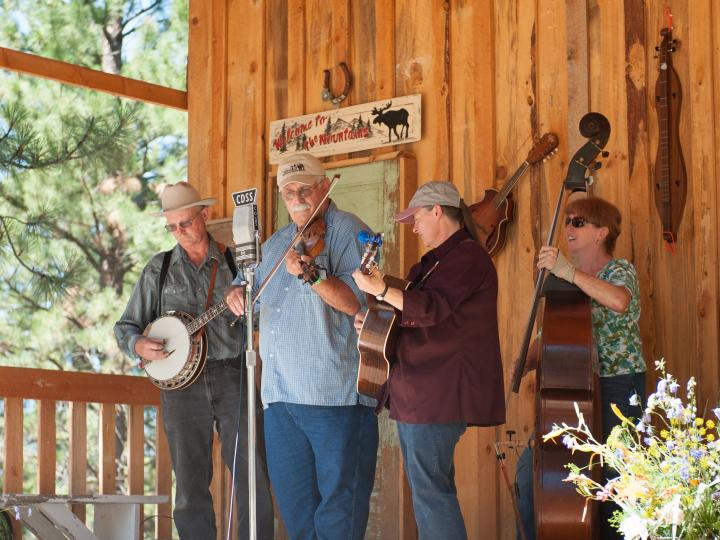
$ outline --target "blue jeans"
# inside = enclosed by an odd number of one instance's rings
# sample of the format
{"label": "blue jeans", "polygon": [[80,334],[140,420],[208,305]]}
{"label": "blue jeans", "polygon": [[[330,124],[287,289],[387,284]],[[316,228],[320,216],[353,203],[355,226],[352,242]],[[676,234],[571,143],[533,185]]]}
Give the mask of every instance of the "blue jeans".
{"label": "blue jeans", "polygon": [[374,481],[378,442],[378,423],[372,408],[360,405],[350,406],[317,406],[274,402],[265,411],[265,436],[270,477],[278,505],[289,536],[294,540],[363,540],[368,520],[370,499]]}
{"label": "blue jeans", "polygon": [[[248,522],[247,399],[244,368],[240,359],[208,361],[200,377],[188,388],[162,392],[162,406],[165,431],[168,439],[176,482],[175,505],[173,515],[180,538],[191,540],[216,538],[215,516],[209,487],[213,473],[212,460],[213,427],[217,429],[220,438],[223,461],[232,470],[236,436],[239,430],[235,472],[236,513],[238,525],[238,539],[248,538],[249,526]],[[258,539],[272,540],[274,533],[274,517],[266,466],[262,436],[258,436],[256,457],[257,501],[257,523]],[[262,408],[258,402],[256,418],[260,427],[262,420]]]}
{"label": "blue jeans", "polygon": [[455,446],[466,429],[466,423],[434,424],[409,424],[397,421],[397,426],[406,473],[412,492],[413,507],[419,534],[419,540],[463,540],[467,538],[466,529],[459,505],[454,478],[455,471],[453,462]]}
{"label": "blue jeans", "polygon": [[[645,372],[600,378],[600,391],[603,431],[601,439],[605,440],[614,426],[621,423],[610,407],[611,403],[615,403],[625,417],[639,419],[643,413],[642,407],[629,405],[629,399],[633,394],[637,394],[643,403],[645,399]],[[527,448],[522,453],[516,468],[516,484],[518,492],[518,505],[527,540],[532,540],[535,536],[534,509],[533,500],[533,452],[531,448]],[[600,535],[601,540],[623,539],[621,535],[608,522],[614,511],[619,508],[613,503],[607,502],[599,505]],[[612,470],[604,471],[603,482],[609,477],[613,477]],[[516,538],[520,540],[520,535],[518,531]]]}
{"label": "blue jeans", "polygon": [[[520,518],[525,536],[525,540],[535,540],[534,505],[533,478],[533,452],[532,448],[528,446],[522,452],[516,466],[515,486],[517,498],[517,502]],[[516,540],[522,540],[521,532],[516,530]],[[516,529],[518,525],[516,522]]]}
{"label": "blue jeans", "polygon": [[[621,424],[621,420],[612,412],[610,405],[614,402],[624,416],[638,420],[642,417],[645,400],[645,373],[639,373],[600,378],[603,428],[603,438],[606,439],[614,426]],[[615,510],[620,510],[619,506],[611,502],[600,503],[599,511],[601,540],[620,540],[624,537],[612,526],[608,522]],[[603,484],[609,479],[617,476],[612,469],[604,469],[603,474]],[[643,406],[633,406],[629,404],[629,399],[634,394],[638,394]]]}

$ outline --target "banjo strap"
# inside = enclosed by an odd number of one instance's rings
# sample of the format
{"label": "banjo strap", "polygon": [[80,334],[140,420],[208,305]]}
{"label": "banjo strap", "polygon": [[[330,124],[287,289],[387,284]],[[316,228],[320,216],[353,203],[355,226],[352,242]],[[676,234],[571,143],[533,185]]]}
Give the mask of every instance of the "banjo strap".
{"label": "banjo strap", "polygon": [[[214,287],[218,266],[217,260],[213,260],[213,262],[210,279],[209,286],[208,297],[205,308],[205,312],[209,309],[212,303],[212,295]],[[194,339],[197,343],[201,338],[204,333],[205,326],[203,326],[197,333]]]}
{"label": "banjo strap", "polygon": [[[162,292],[169,267],[171,256],[173,249],[165,252],[158,280],[157,297],[154,319],[155,318],[159,317],[162,312],[161,309],[161,304]],[[237,268],[230,249],[220,242],[216,241],[217,247],[224,255],[228,266],[231,271],[233,278],[237,275]]]}

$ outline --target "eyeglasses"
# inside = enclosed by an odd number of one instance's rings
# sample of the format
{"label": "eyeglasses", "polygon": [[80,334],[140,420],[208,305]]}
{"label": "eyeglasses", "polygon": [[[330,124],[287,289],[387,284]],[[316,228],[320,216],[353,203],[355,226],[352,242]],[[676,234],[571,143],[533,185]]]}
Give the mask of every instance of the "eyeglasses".
{"label": "eyeglasses", "polygon": [[580,216],[577,216],[572,218],[568,217],[565,218],[565,226],[570,225],[574,228],[578,229],[583,227],[587,223],[593,224],[585,218]]}
{"label": "eyeglasses", "polygon": [[308,197],[318,186],[320,183],[319,181],[311,186],[306,186],[301,188],[296,191],[290,190],[281,191],[282,198],[286,201],[293,201],[296,197],[299,199],[304,199]]}
{"label": "eyeglasses", "polygon": [[165,229],[169,232],[175,232],[179,228],[183,230],[187,229],[191,227],[195,219],[202,213],[202,208],[193,218],[186,220],[180,222],[176,224],[166,224]]}

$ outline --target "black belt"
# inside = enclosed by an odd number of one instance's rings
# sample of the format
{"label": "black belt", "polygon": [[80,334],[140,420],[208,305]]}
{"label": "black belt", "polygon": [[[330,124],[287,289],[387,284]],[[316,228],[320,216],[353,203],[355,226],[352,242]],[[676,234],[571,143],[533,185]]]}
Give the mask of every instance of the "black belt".
{"label": "black belt", "polygon": [[211,367],[215,368],[224,367],[233,367],[239,369],[243,368],[245,364],[244,359],[244,355],[238,357],[218,359],[208,359],[206,363],[206,369]]}

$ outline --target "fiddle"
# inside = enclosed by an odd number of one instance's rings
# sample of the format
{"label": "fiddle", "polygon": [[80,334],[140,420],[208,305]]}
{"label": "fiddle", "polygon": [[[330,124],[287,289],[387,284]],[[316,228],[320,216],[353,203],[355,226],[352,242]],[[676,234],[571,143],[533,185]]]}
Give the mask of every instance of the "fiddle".
{"label": "fiddle", "polygon": [[301,238],[296,247],[301,245],[304,247],[303,254],[314,259],[311,261],[305,261],[301,259],[300,262],[303,272],[296,277],[307,283],[314,284],[321,276],[326,269],[318,265],[314,261],[315,257],[321,254],[325,246],[324,239],[326,231],[326,225],[322,216],[317,216],[304,228]]}

